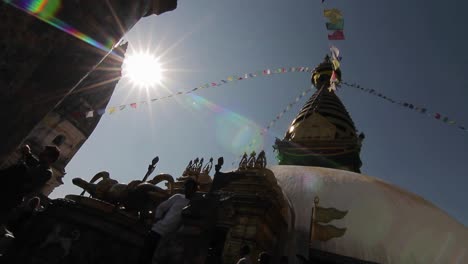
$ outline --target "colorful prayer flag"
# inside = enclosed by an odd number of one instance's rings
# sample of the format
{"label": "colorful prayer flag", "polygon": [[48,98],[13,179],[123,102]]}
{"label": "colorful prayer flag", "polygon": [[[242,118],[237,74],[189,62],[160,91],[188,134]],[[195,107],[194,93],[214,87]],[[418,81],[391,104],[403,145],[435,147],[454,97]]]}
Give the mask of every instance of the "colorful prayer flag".
{"label": "colorful prayer flag", "polygon": [[344,21],[345,20],[341,19],[339,20],[335,23],[327,22],[326,25],[327,30],[343,30],[344,28]]}
{"label": "colorful prayer flag", "polygon": [[135,108],[133,109],[137,108],[137,103],[132,103],[130,104],[131,108]]}
{"label": "colorful prayer flag", "polygon": [[339,60],[337,61],[341,60],[339,55],[340,53],[339,49],[337,47],[333,46],[331,46],[330,49],[332,57],[332,59]]}
{"label": "colorful prayer flag", "polygon": [[337,59],[333,58],[331,62],[332,62],[334,69],[334,70],[338,70],[340,67],[340,63]]}
{"label": "colorful prayer flag", "polygon": [[343,31],[339,30],[334,31],[331,35],[329,33],[328,35],[328,39],[331,40],[344,40],[345,38]]}
{"label": "colorful prayer flag", "polygon": [[116,108],[114,107],[110,107],[108,110],[109,114],[113,114],[116,110]]}
{"label": "colorful prayer flag", "polygon": [[329,19],[330,22],[332,23],[336,23],[343,19],[343,17],[341,11],[335,8],[333,9],[325,9],[324,12],[324,16]]}
{"label": "colorful prayer flag", "polygon": [[121,105],[120,107],[119,105],[119,110],[124,110],[126,106],[125,105]]}

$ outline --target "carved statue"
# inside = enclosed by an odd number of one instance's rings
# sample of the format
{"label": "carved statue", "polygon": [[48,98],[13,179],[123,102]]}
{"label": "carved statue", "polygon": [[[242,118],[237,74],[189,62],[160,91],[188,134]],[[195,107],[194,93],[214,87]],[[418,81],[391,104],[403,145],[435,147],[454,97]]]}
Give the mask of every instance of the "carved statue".
{"label": "carved statue", "polygon": [[243,170],[247,169],[248,160],[248,156],[247,153],[244,153],[242,157],[240,162],[239,163],[239,170]]}
{"label": "carved statue", "polygon": [[247,168],[254,168],[256,161],[256,154],[254,150],[250,155],[250,156],[247,162]]}
{"label": "carved statue", "polygon": [[267,163],[266,158],[265,151],[262,150],[257,157],[256,161],[255,162],[255,168],[265,168]]}
{"label": "carved statue", "polygon": [[[71,182],[84,190],[82,194],[86,191],[94,198],[99,199],[124,208],[129,211],[137,211],[142,212],[154,209],[156,205],[170,197],[172,194],[174,180],[172,176],[168,174],[161,174],[156,176],[151,180],[147,182],[144,182],[140,180],[134,180],[127,184],[120,183],[117,181],[111,178],[108,172],[103,171],[98,173],[88,182],[80,178],[74,178]],[[163,181],[167,181],[169,188],[167,191],[155,185]]]}

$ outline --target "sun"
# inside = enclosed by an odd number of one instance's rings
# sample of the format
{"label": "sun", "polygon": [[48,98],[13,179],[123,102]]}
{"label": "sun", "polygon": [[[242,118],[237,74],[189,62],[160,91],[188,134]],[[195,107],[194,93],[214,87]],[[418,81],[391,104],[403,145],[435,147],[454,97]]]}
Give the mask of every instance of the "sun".
{"label": "sun", "polygon": [[128,78],[131,82],[137,86],[145,88],[154,87],[162,82],[162,75],[163,71],[161,63],[157,57],[149,53],[136,53],[126,56],[122,68],[123,73],[123,77]]}

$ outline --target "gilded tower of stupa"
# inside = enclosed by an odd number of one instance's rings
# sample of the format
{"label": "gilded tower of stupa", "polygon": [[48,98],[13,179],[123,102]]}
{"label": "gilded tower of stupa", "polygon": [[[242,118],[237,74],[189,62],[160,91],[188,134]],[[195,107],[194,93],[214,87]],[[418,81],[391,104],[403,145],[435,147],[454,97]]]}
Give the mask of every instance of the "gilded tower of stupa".
{"label": "gilded tower of stupa", "polygon": [[[311,81],[314,86],[317,90],[306,103],[292,122],[283,140],[276,139],[275,148],[278,152],[279,165],[294,165],[313,166],[342,169],[360,173],[361,162],[360,157],[361,142],[364,137],[363,134],[358,135],[353,122],[345,107],[334,91],[329,89],[331,76],[333,72],[333,65],[327,55],[324,61],[315,68],[312,74]],[[341,72],[338,68],[335,72],[337,79],[341,81]]]}

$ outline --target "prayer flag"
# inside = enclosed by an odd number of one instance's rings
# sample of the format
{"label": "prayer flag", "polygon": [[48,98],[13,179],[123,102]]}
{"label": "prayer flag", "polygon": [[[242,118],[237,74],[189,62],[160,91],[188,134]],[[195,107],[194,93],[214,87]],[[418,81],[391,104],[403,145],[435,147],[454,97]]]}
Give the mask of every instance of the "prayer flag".
{"label": "prayer flag", "polygon": [[137,104],[136,103],[132,103],[130,104],[131,108],[137,108]]}
{"label": "prayer flag", "polygon": [[126,106],[125,105],[121,105],[120,107],[119,105],[119,110],[124,110]]}
{"label": "prayer flag", "polygon": [[324,16],[329,19],[331,23],[336,23],[343,19],[343,18],[342,14],[340,10],[333,8],[335,9],[325,9],[324,12]]}
{"label": "prayer flag", "polygon": [[331,240],[329,239],[340,237],[344,235],[346,231],[346,228],[339,228],[332,225],[322,225],[317,223],[313,223],[313,231],[311,240],[326,241]]}
{"label": "prayer flag", "polygon": [[435,113],[435,116],[433,116],[437,119],[440,119],[441,117],[442,116],[438,113]]}
{"label": "prayer flag", "polygon": [[340,60],[339,57],[340,59],[339,53],[340,55],[340,52],[338,48],[334,46],[331,46],[330,48],[331,54],[333,59]]}
{"label": "prayer flag", "polygon": [[338,70],[340,67],[340,62],[336,59],[333,58],[332,61],[332,65],[333,63],[334,70]]}
{"label": "prayer flag", "polygon": [[343,30],[344,28],[344,21],[345,20],[341,19],[339,20],[335,23],[327,22],[326,25],[327,30]]}
{"label": "prayer flag", "polygon": [[88,111],[86,114],[86,118],[92,118],[94,115],[94,111]]}
{"label": "prayer flag", "polygon": [[331,40],[344,40],[345,38],[344,34],[342,30],[338,30],[334,31],[331,35],[329,33],[328,35],[328,39]]}
{"label": "prayer flag", "polygon": [[330,86],[328,89],[329,92],[336,91],[336,85],[333,81],[332,83],[331,81]]}
{"label": "prayer flag", "polygon": [[230,77],[227,77],[227,81],[233,81],[234,78],[232,76],[228,76]]}
{"label": "prayer flag", "polygon": [[338,83],[339,81],[338,79],[335,71],[332,71],[332,74],[330,78],[330,82],[334,83]]}
{"label": "prayer flag", "polygon": [[335,208],[326,208],[318,206],[312,209],[315,211],[315,222],[328,223],[332,221],[332,220],[341,219],[347,214],[347,211],[341,211]]}
{"label": "prayer flag", "polygon": [[112,108],[109,108],[108,112],[110,113],[108,114],[113,114],[116,110],[116,108],[115,107],[111,107]]}

